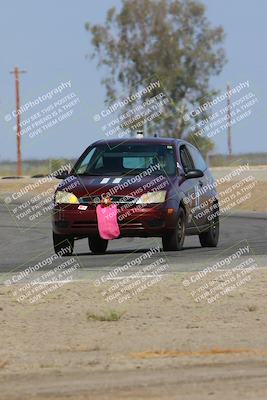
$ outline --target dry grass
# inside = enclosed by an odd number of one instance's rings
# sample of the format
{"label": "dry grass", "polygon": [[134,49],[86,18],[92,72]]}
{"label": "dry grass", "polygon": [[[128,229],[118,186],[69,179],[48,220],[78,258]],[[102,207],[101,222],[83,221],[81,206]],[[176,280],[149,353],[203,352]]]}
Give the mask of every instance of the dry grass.
{"label": "dry grass", "polygon": [[[251,190],[252,194],[251,198],[245,201],[241,204],[239,206],[235,207],[231,210],[231,212],[238,211],[248,211],[263,212],[267,212],[267,182],[261,181],[256,184],[256,186]],[[225,183],[220,185],[219,185],[218,189],[219,193],[224,191],[228,188],[232,186],[232,184],[230,183]]]}
{"label": "dry grass", "polygon": [[87,320],[102,321],[116,321],[120,320],[124,312],[119,312],[115,310],[109,310],[101,314],[97,314],[89,312],[87,312]]}

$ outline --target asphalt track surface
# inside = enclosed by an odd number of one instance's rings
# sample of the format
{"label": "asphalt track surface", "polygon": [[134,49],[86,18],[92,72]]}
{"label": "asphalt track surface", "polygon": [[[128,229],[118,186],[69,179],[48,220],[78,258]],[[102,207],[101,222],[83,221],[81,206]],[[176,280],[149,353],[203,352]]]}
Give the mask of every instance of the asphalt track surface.
{"label": "asphalt track surface", "polygon": [[[267,267],[267,214],[251,213],[244,213],[236,215],[228,216],[221,219],[220,228],[220,241],[217,248],[201,248],[197,236],[185,238],[184,250],[178,252],[156,253],[149,259],[142,262],[148,264],[161,256],[165,258],[169,268],[165,271],[169,273],[181,271],[198,271],[233,253],[240,247],[248,245],[252,254],[254,254],[258,267]],[[0,208],[0,271],[1,283],[11,272],[20,271],[45,259],[54,253],[52,245],[51,223],[49,215],[33,226],[18,227],[12,218],[6,206],[1,203]],[[74,251],[79,264],[79,270],[76,277],[78,279],[93,278],[97,275],[112,271],[115,267],[124,265],[150,249],[161,245],[160,239],[154,238],[125,238],[110,242],[107,253],[103,255],[94,255],[90,253],[86,239],[76,241]],[[43,266],[42,270],[52,269],[56,264]],[[128,273],[132,273],[139,269],[136,264]],[[241,259],[247,256],[243,255]]]}

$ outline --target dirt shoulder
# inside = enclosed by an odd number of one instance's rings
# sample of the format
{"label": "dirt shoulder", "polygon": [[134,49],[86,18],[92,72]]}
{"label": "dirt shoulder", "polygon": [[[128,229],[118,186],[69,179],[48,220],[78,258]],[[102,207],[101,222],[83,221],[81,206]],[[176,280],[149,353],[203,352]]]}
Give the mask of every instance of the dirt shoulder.
{"label": "dirt shoulder", "polygon": [[[226,207],[226,211],[232,213],[236,211],[246,211],[267,212],[267,181],[256,179],[253,181],[242,181],[243,177],[240,177],[241,184],[237,187],[238,180],[220,183],[217,187],[220,198],[221,209]],[[18,180],[6,179],[0,179],[0,201],[8,206],[10,202],[22,203],[33,197],[40,195],[41,198],[53,195],[55,189],[60,181],[56,179],[53,179],[49,181],[45,178],[42,180],[27,178]],[[267,176],[267,170],[262,167],[262,174]],[[233,196],[234,200],[231,200]]]}
{"label": "dirt shoulder", "polygon": [[[129,301],[120,305],[105,302],[99,289],[93,286],[92,282],[70,283],[47,295],[38,304],[26,305],[19,304],[13,295],[10,287],[0,287],[1,303],[0,317],[1,325],[0,382],[4,399],[105,399],[205,399],[208,395],[218,399],[267,398],[267,361],[266,330],[267,326],[266,297],[267,272],[259,268],[248,282],[209,304],[205,299],[197,302],[183,282],[191,277],[193,273],[181,273],[168,277]],[[209,279],[220,285],[225,280],[215,272]],[[100,321],[103,316],[109,315],[112,308],[114,313],[110,320]],[[116,322],[114,316],[121,316]]]}

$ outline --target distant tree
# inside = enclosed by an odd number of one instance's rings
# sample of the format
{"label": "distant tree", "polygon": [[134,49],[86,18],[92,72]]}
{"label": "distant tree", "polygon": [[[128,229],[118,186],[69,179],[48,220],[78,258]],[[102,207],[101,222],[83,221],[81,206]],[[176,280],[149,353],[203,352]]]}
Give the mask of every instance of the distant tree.
{"label": "distant tree", "polygon": [[191,133],[187,135],[186,139],[196,147],[198,148],[204,157],[206,160],[208,156],[208,153],[214,150],[214,142],[210,139],[204,136],[197,136],[192,133]]}
{"label": "distant tree", "polygon": [[[130,95],[141,88],[142,82],[153,76],[160,78],[165,90],[172,101],[172,109],[156,121],[156,125],[152,123],[150,127],[156,126],[157,132],[163,136],[167,135],[178,137],[185,135],[190,124],[183,116],[186,111],[199,106],[203,100],[203,96],[212,96],[216,93],[210,89],[210,77],[220,73],[225,62],[225,55],[222,46],[224,38],[224,30],[220,27],[212,27],[205,15],[205,6],[198,0],[122,0],[122,8],[118,12],[114,6],[108,10],[105,23],[93,25],[86,23],[86,29],[91,33],[94,50],[92,56],[98,58],[98,66],[103,68],[105,72],[105,77],[102,81],[106,88],[107,103],[110,104],[119,98],[118,93],[124,92]],[[143,101],[148,97],[144,94]]]}

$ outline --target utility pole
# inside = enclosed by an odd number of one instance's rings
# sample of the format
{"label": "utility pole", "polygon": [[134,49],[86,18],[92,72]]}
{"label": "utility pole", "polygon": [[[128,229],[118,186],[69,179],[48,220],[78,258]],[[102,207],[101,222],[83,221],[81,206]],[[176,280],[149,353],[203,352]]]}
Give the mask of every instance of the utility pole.
{"label": "utility pole", "polygon": [[21,69],[20,71],[18,67],[14,67],[14,71],[9,72],[15,75],[15,81],[16,101],[16,112],[17,130],[16,134],[17,150],[17,174],[18,176],[22,176],[22,165],[21,146],[21,132],[20,115],[19,111],[20,105],[20,94],[19,89],[20,91],[20,85],[19,78],[21,73],[26,73],[26,71],[22,70]]}
{"label": "utility pole", "polygon": [[228,119],[227,117],[228,123],[228,130],[227,128],[228,133],[227,138],[228,145],[228,149],[229,159],[232,155],[232,130],[231,111],[231,91],[230,93],[231,87],[229,83],[227,85],[227,94],[228,94],[227,98],[227,102],[228,112],[227,111]]}

